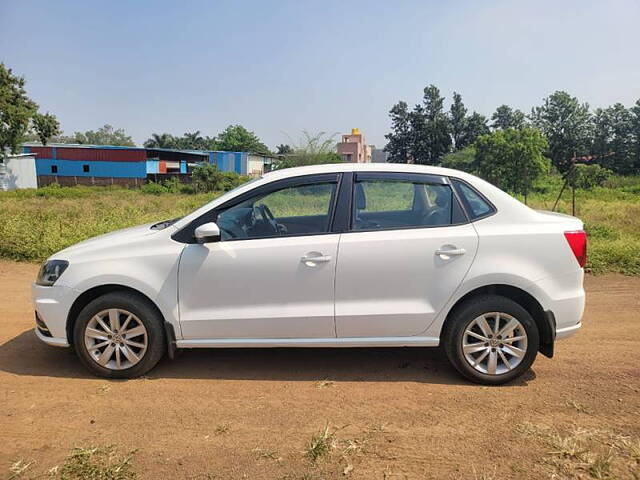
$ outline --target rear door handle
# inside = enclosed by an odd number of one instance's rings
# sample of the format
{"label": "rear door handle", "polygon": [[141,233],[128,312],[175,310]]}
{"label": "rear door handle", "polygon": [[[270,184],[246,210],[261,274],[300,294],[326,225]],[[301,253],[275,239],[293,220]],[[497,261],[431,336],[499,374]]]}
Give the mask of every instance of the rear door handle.
{"label": "rear door handle", "polygon": [[319,263],[326,263],[331,261],[331,256],[325,255],[319,255],[315,256],[311,254],[308,254],[301,257],[301,262],[310,267],[315,267]]}
{"label": "rear door handle", "polygon": [[436,255],[437,255],[445,259],[446,259],[453,256],[458,256],[463,255],[467,252],[464,248],[461,248],[457,249],[439,249],[435,251]]}

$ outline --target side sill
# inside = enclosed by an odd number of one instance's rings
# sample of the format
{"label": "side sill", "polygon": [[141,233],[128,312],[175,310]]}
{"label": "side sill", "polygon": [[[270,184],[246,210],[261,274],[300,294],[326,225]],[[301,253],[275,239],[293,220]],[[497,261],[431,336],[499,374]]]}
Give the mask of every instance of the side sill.
{"label": "side sill", "polygon": [[51,346],[61,347],[66,348],[70,347],[70,346],[66,339],[62,338],[47,337],[42,334],[38,329],[39,328],[34,328],[34,332],[40,341]]}
{"label": "side sill", "polygon": [[289,347],[408,347],[412,346],[421,347],[437,347],[439,343],[439,337],[360,337],[358,338],[291,338],[258,339],[244,338],[222,339],[198,339],[176,340],[176,348],[266,348]]}

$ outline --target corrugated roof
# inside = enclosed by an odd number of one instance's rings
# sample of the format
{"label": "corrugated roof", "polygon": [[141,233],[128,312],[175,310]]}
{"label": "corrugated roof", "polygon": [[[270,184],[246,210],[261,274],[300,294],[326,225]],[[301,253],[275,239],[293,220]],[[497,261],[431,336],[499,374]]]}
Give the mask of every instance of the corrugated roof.
{"label": "corrugated roof", "polygon": [[27,142],[22,145],[25,147],[40,147],[71,148],[77,148],[100,149],[116,149],[139,150],[146,150],[144,147],[130,146],[97,145],[89,144],[51,143],[47,143],[47,145],[43,145],[39,142]]}

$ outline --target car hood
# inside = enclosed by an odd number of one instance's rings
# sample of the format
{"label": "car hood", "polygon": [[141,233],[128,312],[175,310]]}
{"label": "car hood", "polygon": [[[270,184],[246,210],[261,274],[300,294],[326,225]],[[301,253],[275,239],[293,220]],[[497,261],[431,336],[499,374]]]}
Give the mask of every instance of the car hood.
{"label": "car hood", "polygon": [[90,250],[93,251],[107,247],[111,248],[121,246],[139,239],[146,236],[151,236],[157,234],[160,230],[151,229],[151,226],[158,222],[146,224],[123,229],[112,232],[95,237],[86,240],[70,246],[58,252],[49,258],[62,259],[68,260],[71,256]]}

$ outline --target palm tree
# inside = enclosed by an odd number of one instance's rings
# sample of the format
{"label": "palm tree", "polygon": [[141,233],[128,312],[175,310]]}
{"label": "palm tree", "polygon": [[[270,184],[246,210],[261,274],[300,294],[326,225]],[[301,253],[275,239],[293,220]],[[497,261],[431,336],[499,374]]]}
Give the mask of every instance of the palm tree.
{"label": "palm tree", "polygon": [[200,134],[200,130],[192,133],[185,132],[180,142],[182,148],[193,149],[202,149],[204,146],[204,138]]}
{"label": "palm tree", "polygon": [[153,133],[149,139],[143,143],[146,148],[176,148],[176,139],[171,134],[165,133],[159,134]]}

